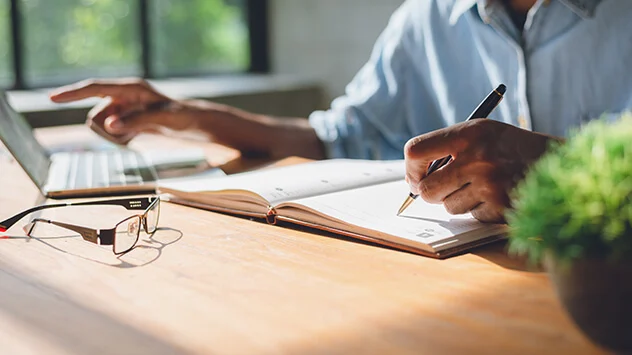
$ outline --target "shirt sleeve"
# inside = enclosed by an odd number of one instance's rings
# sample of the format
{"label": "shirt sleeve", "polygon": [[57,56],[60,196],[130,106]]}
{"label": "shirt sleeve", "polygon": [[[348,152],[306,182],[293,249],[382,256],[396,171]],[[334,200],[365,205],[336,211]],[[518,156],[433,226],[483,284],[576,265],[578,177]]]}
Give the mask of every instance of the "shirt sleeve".
{"label": "shirt sleeve", "polygon": [[313,112],[308,119],[325,146],[328,158],[389,159],[401,159],[403,155],[403,146],[411,134],[407,120],[407,108],[406,104],[407,86],[410,80],[414,80],[413,68],[410,64],[410,48],[413,43],[413,36],[409,9],[411,1],[406,1],[392,16],[387,27],[377,40],[370,58],[346,88],[344,95],[335,99],[328,110]]}

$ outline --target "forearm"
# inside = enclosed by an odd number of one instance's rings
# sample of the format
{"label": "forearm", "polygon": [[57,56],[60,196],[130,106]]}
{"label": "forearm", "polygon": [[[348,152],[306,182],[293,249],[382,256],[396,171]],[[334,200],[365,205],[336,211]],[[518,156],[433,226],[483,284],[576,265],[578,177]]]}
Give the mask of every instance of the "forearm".
{"label": "forearm", "polygon": [[179,102],[181,108],[178,110],[185,120],[192,122],[192,127],[206,135],[211,141],[237,149],[248,154],[266,155],[275,158],[283,158],[289,156],[300,156],[313,159],[324,159],[324,149],[322,143],[306,119],[292,118],[283,119],[252,113],[228,106],[201,100],[187,100]]}

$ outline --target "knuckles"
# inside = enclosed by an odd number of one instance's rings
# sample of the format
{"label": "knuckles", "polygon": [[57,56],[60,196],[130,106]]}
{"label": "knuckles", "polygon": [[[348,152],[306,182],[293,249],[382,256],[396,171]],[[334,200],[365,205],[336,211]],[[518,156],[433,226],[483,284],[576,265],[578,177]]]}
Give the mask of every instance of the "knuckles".
{"label": "knuckles", "polygon": [[500,127],[505,125],[504,123],[489,119],[475,119],[464,122],[462,129],[465,134],[473,138],[480,138],[489,134],[497,131]]}
{"label": "knuckles", "polygon": [[484,161],[494,161],[498,155],[496,144],[499,130],[505,124],[503,123],[488,119],[476,119],[465,122],[461,128],[459,134],[463,140],[467,142],[467,148],[464,150],[470,155],[473,160]]}
{"label": "knuckles", "polygon": [[[145,89],[150,89],[151,87],[149,83],[145,79],[137,77],[130,78],[122,79],[116,81],[119,85],[124,86],[140,88]],[[85,79],[78,82],[77,86],[85,88],[89,88],[97,87],[110,82],[101,79],[89,78],[90,79]]]}
{"label": "knuckles", "polygon": [[404,146],[403,153],[404,151],[404,157],[407,159],[414,157],[414,149],[415,145],[420,141],[419,137],[416,137],[409,139]]}
{"label": "knuckles", "polygon": [[149,83],[145,80],[140,78],[136,78],[131,82],[136,86],[145,89],[149,89],[150,87]]}
{"label": "knuckles", "polygon": [[149,83],[145,80],[141,78],[130,78],[124,85],[135,88],[140,89],[149,89],[150,87]]}
{"label": "knuckles", "polygon": [[80,81],[76,84],[76,85],[83,88],[93,87],[97,83],[95,79],[85,79]]}

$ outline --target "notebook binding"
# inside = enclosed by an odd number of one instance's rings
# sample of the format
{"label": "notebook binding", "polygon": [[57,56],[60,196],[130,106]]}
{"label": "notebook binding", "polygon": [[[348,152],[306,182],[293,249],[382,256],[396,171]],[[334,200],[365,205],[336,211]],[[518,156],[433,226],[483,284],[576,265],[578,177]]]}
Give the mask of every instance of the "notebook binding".
{"label": "notebook binding", "polygon": [[268,224],[270,224],[275,225],[277,222],[277,215],[276,211],[273,207],[269,206],[266,215],[266,220]]}

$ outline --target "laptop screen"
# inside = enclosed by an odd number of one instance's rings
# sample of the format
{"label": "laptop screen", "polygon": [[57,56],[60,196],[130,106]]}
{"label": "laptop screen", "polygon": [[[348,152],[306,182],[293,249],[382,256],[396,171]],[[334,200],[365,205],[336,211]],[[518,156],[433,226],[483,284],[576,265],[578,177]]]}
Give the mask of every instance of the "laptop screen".
{"label": "laptop screen", "polygon": [[7,101],[4,93],[0,92],[0,138],[6,147],[40,189],[45,183],[47,178],[50,161],[44,149],[35,138],[33,134],[32,128],[25,119],[10,106]]}

